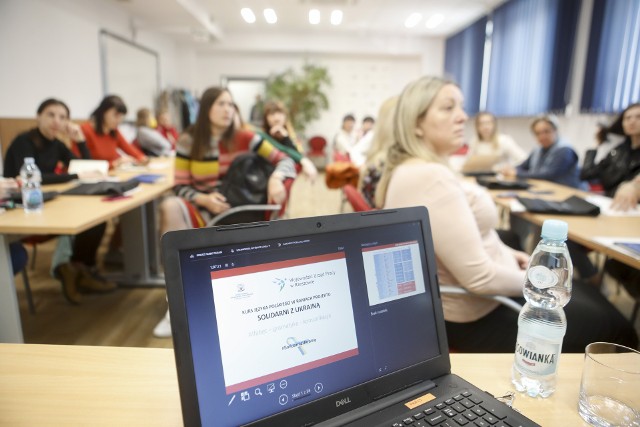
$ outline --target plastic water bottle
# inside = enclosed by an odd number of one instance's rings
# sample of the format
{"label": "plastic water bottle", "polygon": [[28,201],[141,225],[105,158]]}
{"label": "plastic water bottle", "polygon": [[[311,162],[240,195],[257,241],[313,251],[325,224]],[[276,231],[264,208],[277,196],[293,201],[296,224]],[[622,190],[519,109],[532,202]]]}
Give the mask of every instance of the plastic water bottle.
{"label": "plastic water bottle", "polygon": [[539,396],[544,398],[549,396],[555,391],[557,368],[567,324],[563,308],[569,301],[571,296],[573,267],[566,244],[568,226],[566,222],[555,220],[546,220],[542,226],[541,240],[535,249],[530,259],[525,278],[524,295],[527,302],[521,310],[518,320],[518,333],[512,375],[512,382],[518,391],[524,392],[533,397]]}
{"label": "plastic water bottle", "polygon": [[35,162],[34,158],[30,157],[26,157],[20,171],[20,174],[22,182],[22,199],[24,211],[28,213],[35,212],[41,212],[43,207],[43,196],[41,188],[41,173]]}

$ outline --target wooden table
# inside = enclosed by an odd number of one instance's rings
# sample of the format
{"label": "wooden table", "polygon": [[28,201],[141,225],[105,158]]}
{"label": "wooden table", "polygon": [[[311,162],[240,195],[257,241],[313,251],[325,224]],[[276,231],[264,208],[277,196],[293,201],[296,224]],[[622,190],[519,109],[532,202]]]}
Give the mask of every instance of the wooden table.
{"label": "wooden table", "polygon": [[[569,239],[588,248],[604,254],[609,257],[617,260],[640,270],[640,260],[595,240],[594,237],[621,237],[640,238],[640,216],[607,216],[602,214],[596,217],[547,215],[524,212],[512,212],[516,215],[535,225],[541,225],[547,219],[562,219],[568,223]],[[541,198],[551,200],[563,200],[573,195],[577,195],[584,198],[589,196],[589,193],[543,180],[528,180],[532,185],[530,190],[539,191],[548,191],[552,194],[533,194],[527,190],[515,192],[520,196],[530,198]],[[505,209],[510,210],[511,199],[498,197],[499,194],[513,191],[497,190],[489,190],[497,205]]]}
{"label": "wooden table", "polygon": [[[124,261],[124,274],[116,280],[122,284],[165,284],[161,278],[156,277],[159,269],[159,253],[158,234],[156,224],[157,198],[173,186],[173,161],[169,159],[160,159],[152,161],[156,166],[146,170],[133,170],[117,172],[120,179],[125,180],[142,173],[155,173],[164,175],[164,179],[152,184],[140,184],[130,197],[112,201],[103,201],[104,196],[77,196],[61,195],[46,203],[42,213],[27,214],[21,209],[10,210],[0,214],[0,342],[23,342],[22,331],[16,293],[8,247],[9,241],[17,235],[50,234],[77,234],[106,221],[119,216],[122,224]],[[74,185],[69,183],[64,185],[48,186],[43,190],[53,189],[63,190]]]}
{"label": "wooden table", "polygon": [[[79,426],[181,426],[182,422],[179,394],[173,353],[172,349],[37,345],[27,344],[0,344],[0,426],[36,426],[50,425]],[[583,361],[583,354],[562,354],[560,360],[558,390],[548,399],[536,399],[517,393],[513,406],[543,426],[585,426],[577,412],[578,393]],[[452,354],[452,371],[498,397],[514,389],[510,382],[510,372],[513,354]]]}

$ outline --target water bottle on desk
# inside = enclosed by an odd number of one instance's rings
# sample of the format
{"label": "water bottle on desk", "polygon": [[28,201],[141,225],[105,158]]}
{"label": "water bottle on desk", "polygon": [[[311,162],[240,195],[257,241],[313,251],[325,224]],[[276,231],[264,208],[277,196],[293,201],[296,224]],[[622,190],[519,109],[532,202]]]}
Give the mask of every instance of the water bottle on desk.
{"label": "water bottle on desk", "polygon": [[542,227],[541,240],[535,249],[530,259],[525,278],[524,295],[527,302],[521,310],[518,320],[518,332],[514,363],[512,369],[512,382],[518,391],[524,392],[533,397],[539,396],[545,398],[552,394],[556,388],[557,368],[567,324],[563,308],[569,301],[571,297],[573,267],[566,244],[568,226],[566,222],[557,220],[546,220]]}
{"label": "water bottle on desk", "polygon": [[20,171],[20,173],[22,184],[22,202],[24,211],[28,213],[33,212],[41,212],[43,207],[43,195],[41,187],[41,173],[35,162],[34,158],[30,157],[26,157]]}

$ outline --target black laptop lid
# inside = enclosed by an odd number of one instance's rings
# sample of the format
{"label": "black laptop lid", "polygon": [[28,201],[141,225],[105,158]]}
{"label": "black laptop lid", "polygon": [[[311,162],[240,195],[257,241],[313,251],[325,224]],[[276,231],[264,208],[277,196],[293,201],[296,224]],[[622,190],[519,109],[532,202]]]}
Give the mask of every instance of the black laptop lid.
{"label": "black laptop lid", "polygon": [[248,424],[263,425],[311,425],[363,406],[391,393],[450,372],[450,368],[427,211],[423,208],[402,209],[170,232],[163,237],[162,244],[178,374],[185,425],[235,426]]}

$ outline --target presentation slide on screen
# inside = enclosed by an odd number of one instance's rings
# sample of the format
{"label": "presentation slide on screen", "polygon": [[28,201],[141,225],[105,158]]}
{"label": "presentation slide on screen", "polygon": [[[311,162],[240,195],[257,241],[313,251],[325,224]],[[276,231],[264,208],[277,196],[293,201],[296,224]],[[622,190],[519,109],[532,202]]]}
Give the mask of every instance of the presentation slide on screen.
{"label": "presentation slide on screen", "polygon": [[212,272],[211,276],[226,390],[229,394],[354,356],[358,354],[358,348],[344,251],[305,258]]}
{"label": "presentation slide on screen", "polygon": [[371,306],[403,298],[425,292],[425,286],[420,263],[420,254],[417,240],[400,243],[371,247],[363,249],[362,253],[366,279],[369,301]]}

